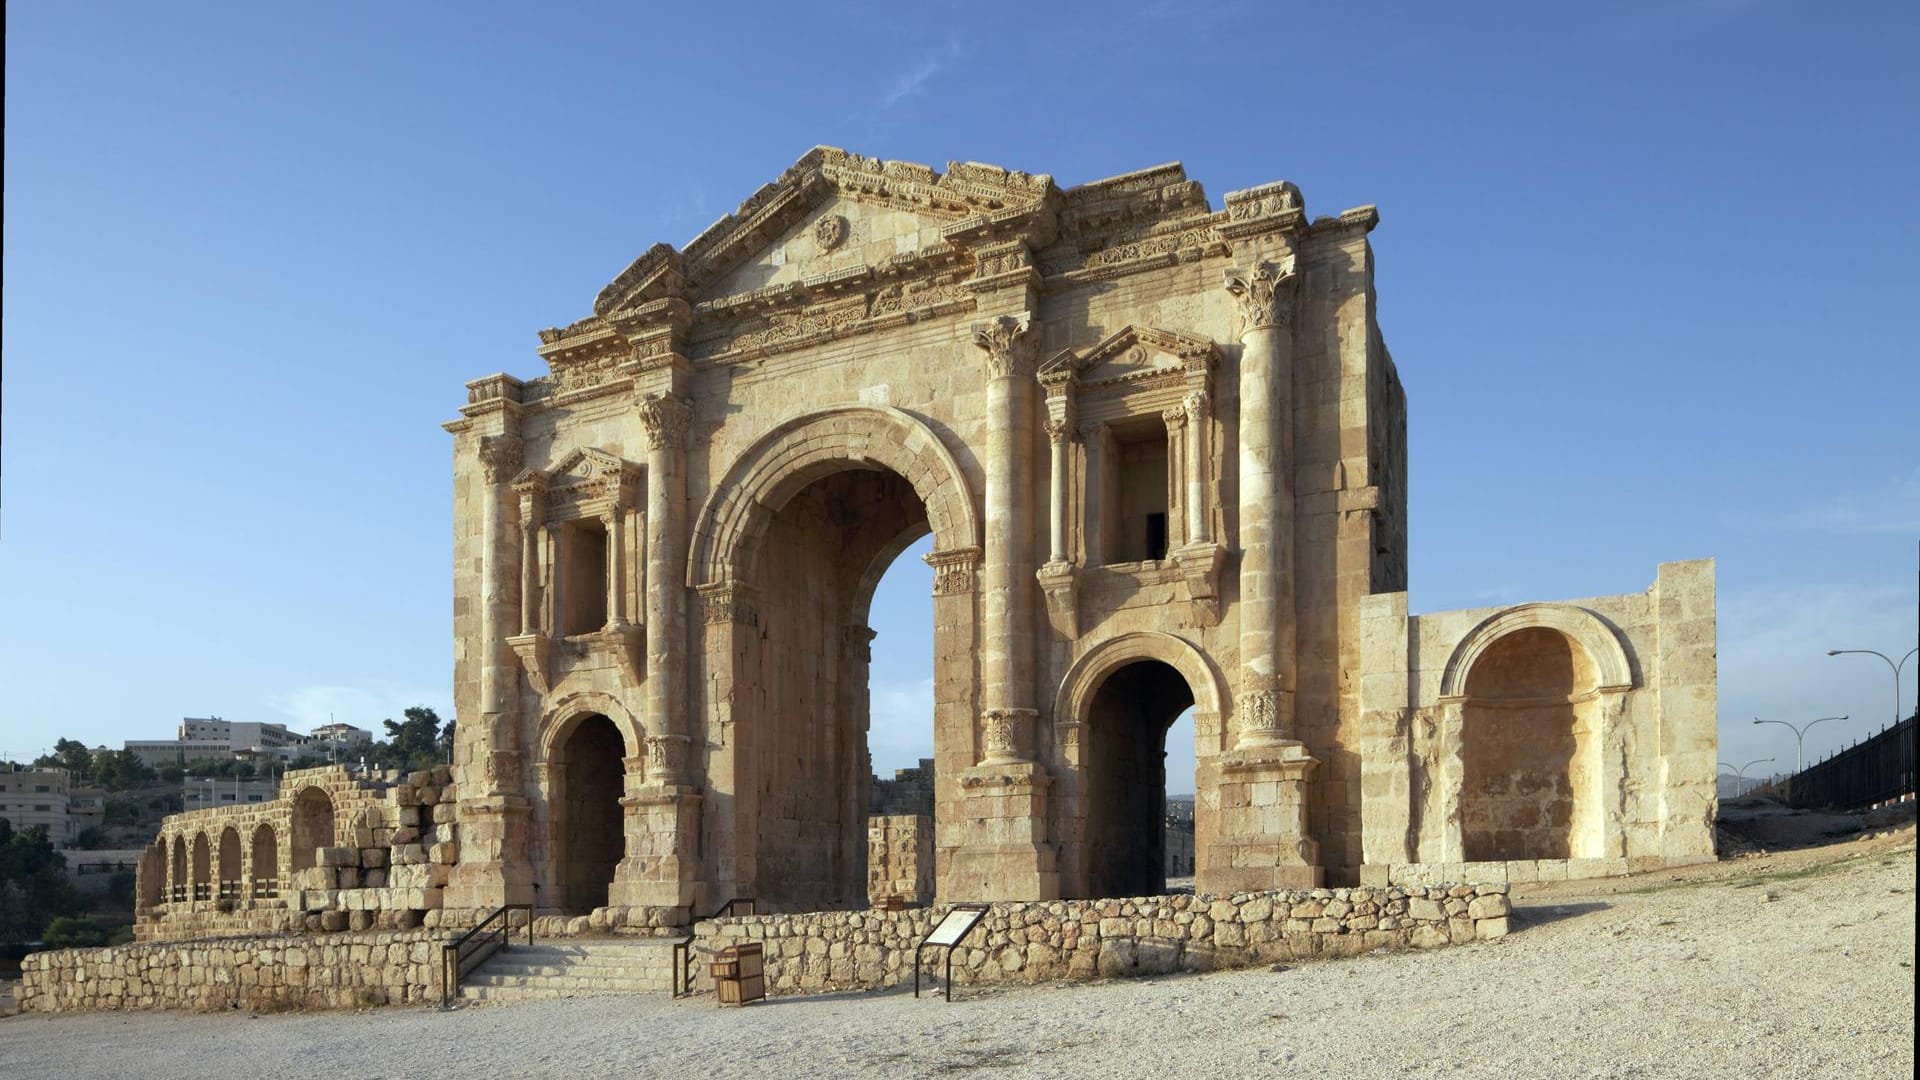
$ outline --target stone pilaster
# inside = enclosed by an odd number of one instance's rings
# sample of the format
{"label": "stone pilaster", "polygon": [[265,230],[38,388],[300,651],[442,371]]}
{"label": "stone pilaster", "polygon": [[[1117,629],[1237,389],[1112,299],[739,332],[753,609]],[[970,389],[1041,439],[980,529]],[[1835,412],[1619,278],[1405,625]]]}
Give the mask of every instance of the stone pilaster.
{"label": "stone pilaster", "polygon": [[643,688],[648,755],[642,768],[630,769],[627,796],[628,853],[616,873],[609,900],[613,905],[676,907],[694,903],[700,875],[698,844],[700,792],[691,775],[685,677],[689,631],[685,589],[687,520],[685,467],[690,411],[687,401],[669,391],[646,392],[635,404],[647,442],[647,555],[645,615],[646,666]]}

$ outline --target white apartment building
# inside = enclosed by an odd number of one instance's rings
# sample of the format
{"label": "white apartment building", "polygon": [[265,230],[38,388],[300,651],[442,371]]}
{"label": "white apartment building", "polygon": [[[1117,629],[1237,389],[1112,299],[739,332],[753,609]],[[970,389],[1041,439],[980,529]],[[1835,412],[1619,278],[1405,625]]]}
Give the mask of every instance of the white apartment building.
{"label": "white apartment building", "polygon": [[39,768],[0,773],[0,818],[5,818],[17,832],[44,826],[49,839],[56,848],[65,848],[73,836],[69,815],[70,778],[67,770],[59,768]]}

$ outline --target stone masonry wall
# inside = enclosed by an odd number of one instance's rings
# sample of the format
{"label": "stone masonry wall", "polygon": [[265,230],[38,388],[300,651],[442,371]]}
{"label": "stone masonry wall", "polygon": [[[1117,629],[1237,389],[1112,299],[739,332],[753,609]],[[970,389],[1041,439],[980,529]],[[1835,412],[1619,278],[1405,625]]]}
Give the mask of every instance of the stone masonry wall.
{"label": "stone masonry wall", "polygon": [[[1273,891],[1218,897],[1189,895],[995,904],[954,954],[955,981],[964,983],[1031,982],[1213,970],[1284,960],[1354,955],[1379,948],[1424,948],[1498,938],[1508,933],[1510,905],[1506,884]],[[949,909],[940,907],[886,913],[877,911],[751,916],[701,922],[695,928],[697,946],[708,950],[747,941],[763,941],[770,993],[794,993],[887,987],[912,978],[914,948]],[[937,948],[923,962],[945,966]]]}
{"label": "stone masonry wall", "polygon": [[441,993],[441,951],[453,934],[417,930],[404,932],[220,939],[181,943],[140,943],[107,948],[58,950],[29,954],[22,963],[22,978],[16,993],[22,1010],[48,1012],[95,1009],[337,1008],[438,1001]]}
{"label": "stone masonry wall", "polygon": [[868,899],[877,906],[889,895],[904,896],[909,904],[922,905],[931,903],[935,895],[934,867],[933,818],[925,814],[872,815],[868,820]]}

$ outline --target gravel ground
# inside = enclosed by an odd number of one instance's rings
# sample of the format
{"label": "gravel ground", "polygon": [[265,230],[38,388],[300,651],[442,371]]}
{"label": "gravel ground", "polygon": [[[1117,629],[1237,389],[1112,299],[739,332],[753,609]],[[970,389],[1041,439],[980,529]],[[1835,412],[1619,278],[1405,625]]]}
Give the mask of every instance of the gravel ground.
{"label": "gravel ground", "polygon": [[37,1077],[517,1077],[914,1077],[985,1071],[1008,1077],[1272,1076],[1625,1077],[1912,1077],[1914,1065],[1915,854],[1911,827],[1897,836],[1835,847],[1787,866],[1760,855],[1644,882],[1566,883],[1519,896],[1519,929],[1504,940],[1455,948],[1217,974],[1033,988],[964,988],[953,1004],[897,992],[788,998],[722,1011],[708,999],[605,998],[468,1008],[450,1013],[418,1008],[260,1016],[169,1013],[20,1016],[0,1021],[0,1074],[13,1080]]}

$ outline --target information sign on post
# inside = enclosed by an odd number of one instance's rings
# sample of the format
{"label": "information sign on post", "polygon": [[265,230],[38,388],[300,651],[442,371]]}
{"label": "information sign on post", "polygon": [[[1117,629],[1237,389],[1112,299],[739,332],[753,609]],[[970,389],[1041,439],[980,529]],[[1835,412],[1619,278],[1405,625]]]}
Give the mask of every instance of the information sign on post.
{"label": "information sign on post", "polygon": [[952,907],[914,950],[914,997],[918,997],[920,992],[922,951],[931,947],[942,947],[946,949],[944,992],[946,1001],[951,1001],[952,981],[952,950],[977,926],[989,909],[987,904],[960,904]]}

